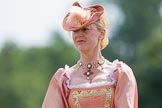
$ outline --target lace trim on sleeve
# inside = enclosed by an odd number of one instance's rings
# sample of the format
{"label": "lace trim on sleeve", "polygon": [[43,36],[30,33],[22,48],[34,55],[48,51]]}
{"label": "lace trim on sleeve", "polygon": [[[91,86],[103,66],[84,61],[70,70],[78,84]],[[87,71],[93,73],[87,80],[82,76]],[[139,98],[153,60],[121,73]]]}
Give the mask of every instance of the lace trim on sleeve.
{"label": "lace trim on sleeve", "polygon": [[70,75],[71,71],[70,73],[70,67],[67,65],[65,65],[65,72],[68,79],[66,82],[67,86],[70,85],[70,81],[71,79]]}
{"label": "lace trim on sleeve", "polygon": [[117,69],[117,65],[120,63],[118,59],[114,60],[112,64],[112,68],[110,70],[110,75],[109,75],[111,80],[114,81],[115,81],[114,75],[114,71]]}

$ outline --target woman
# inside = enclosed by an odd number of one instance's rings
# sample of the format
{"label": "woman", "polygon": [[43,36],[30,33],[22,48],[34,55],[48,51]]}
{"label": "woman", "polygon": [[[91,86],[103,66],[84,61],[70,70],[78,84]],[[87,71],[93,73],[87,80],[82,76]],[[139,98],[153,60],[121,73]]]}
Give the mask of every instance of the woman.
{"label": "woman", "polygon": [[137,86],[135,78],[133,73],[130,67],[124,63],[116,60],[112,63],[106,59],[102,56],[101,51],[103,49],[107,46],[108,42],[107,33],[107,24],[103,14],[104,14],[104,10],[103,6],[99,5],[90,6],[86,8],[81,6],[78,2],[75,2],[70,10],[63,20],[63,28],[67,31],[71,31],[74,44],[76,48],[80,54],[80,58],[74,66],[70,67],[66,65],[65,68],[61,68],[57,70],[57,71],[52,78],[50,83],[43,103],[42,108],[138,108],[138,102]]}

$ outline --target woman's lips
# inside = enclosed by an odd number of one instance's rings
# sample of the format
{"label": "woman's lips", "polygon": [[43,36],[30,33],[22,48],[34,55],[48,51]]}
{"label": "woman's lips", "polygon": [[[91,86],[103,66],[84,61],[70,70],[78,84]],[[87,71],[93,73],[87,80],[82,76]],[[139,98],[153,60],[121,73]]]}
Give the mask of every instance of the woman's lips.
{"label": "woman's lips", "polygon": [[79,43],[85,42],[85,40],[77,40],[78,44]]}

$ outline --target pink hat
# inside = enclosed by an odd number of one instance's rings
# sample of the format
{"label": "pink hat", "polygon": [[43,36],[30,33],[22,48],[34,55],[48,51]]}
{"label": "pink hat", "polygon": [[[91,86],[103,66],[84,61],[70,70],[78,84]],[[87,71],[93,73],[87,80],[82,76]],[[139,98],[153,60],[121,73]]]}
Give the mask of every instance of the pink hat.
{"label": "pink hat", "polygon": [[99,5],[89,6],[91,7],[86,8],[82,7],[78,2],[74,2],[71,9],[70,10],[64,18],[63,21],[63,26],[64,30],[70,31],[74,31],[79,29],[89,24],[96,22],[104,12],[104,10],[103,6]]}

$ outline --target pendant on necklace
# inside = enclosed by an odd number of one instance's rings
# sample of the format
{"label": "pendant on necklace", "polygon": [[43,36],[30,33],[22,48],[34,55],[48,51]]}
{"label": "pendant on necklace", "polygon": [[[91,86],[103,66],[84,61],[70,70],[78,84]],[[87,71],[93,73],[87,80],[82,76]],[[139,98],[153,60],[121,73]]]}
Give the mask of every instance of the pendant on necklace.
{"label": "pendant on necklace", "polygon": [[91,71],[92,65],[91,63],[88,63],[87,66],[88,69],[87,72],[84,73],[85,76],[86,74],[86,79],[89,80],[91,75],[94,73]]}
{"label": "pendant on necklace", "polygon": [[94,73],[90,71],[92,70],[88,70],[88,71],[83,74],[86,75],[86,79],[89,80],[91,75]]}
{"label": "pendant on necklace", "polygon": [[79,65],[78,70],[81,66],[83,69],[87,69],[86,73],[85,71],[84,74],[85,75],[87,80],[90,80],[90,76],[94,73],[90,70],[93,68],[98,68],[96,67],[101,66],[101,67],[103,70],[102,66],[104,63],[104,59],[102,60],[99,61],[99,60],[96,62],[86,64],[82,64],[84,63],[80,61],[81,62],[78,62]]}

